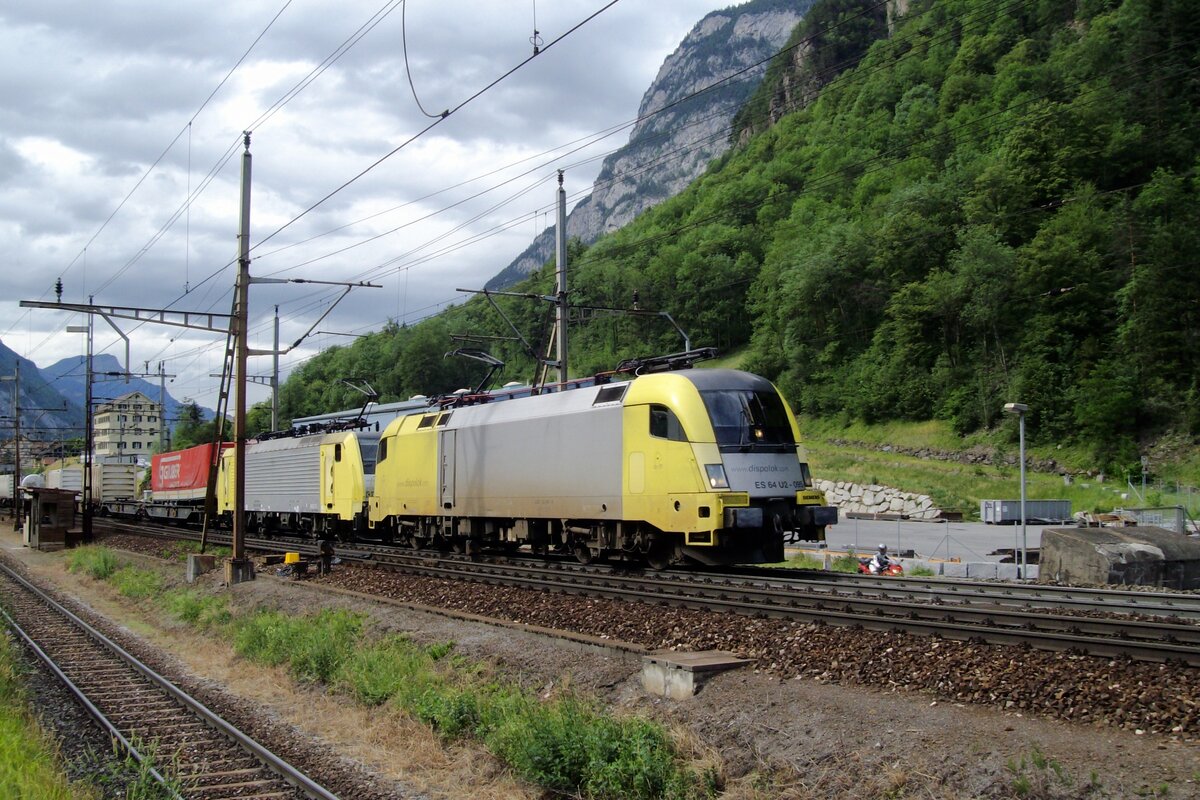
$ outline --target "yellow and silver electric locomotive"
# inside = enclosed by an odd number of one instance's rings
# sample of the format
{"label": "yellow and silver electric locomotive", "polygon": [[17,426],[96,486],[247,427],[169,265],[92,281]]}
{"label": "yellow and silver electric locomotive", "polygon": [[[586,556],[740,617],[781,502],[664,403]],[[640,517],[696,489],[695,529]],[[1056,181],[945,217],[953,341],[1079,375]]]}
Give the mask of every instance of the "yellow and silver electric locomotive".
{"label": "yellow and silver electric locomotive", "polygon": [[622,555],[648,560],[652,565],[754,563],[782,561],[785,534],[809,540],[823,538],[826,525],[837,522],[836,508],[826,506],[823,494],[813,489],[794,417],[777,389],[766,379],[742,371],[691,369],[642,375],[630,380],[496,402],[451,407],[396,418],[380,435],[373,496],[367,499],[369,524],[380,535],[420,547],[432,541],[465,547],[530,545],[535,551],[572,551],[581,561]]}
{"label": "yellow and silver electric locomotive", "polygon": [[[317,537],[350,540],[366,531],[366,499],[373,489],[376,446],[379,434],[369,430],[338,430],[330,432],[251,441],[246,444],[245,503],[247,526],[251,532],[269,534],[276,532],[300,533]],[[217,491],[217,507],[226,525],[230,524],[234,503],[235,457],[234,447],[223,451]]]}

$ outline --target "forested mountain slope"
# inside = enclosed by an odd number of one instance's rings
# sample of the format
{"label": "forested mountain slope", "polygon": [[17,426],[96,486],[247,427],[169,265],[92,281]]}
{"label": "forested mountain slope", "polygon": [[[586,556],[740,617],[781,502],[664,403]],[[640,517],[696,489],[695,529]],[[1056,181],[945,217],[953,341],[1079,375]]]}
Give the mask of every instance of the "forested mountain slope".
{"label": "forested mountain slope", "polygon": [[[641,307],[668,310],[698,344],[749,348],[748,367],[776,380],[800,411],[873,420],[944,418],[963,432],[994,424],[1005,401],[1029,403],[1030,436],[1037,440],[1090,442],[1100,463],[1120,464],[1136,457],[1137,437],[1168,428],[1200,432],[1200,292],[1195,261],[1200,240],[1196,126],[1200,97],[1200,18],[1187,0],[941,0],[914,4],[883,36],[868,26],[864,56],[824,85],[816,98],[725,156],[687,190],[587,249],[576,246],[571,255],[572,302],[585,306],[628,306],[636,289]],[[372,347],[397,359],[384,388],[395,396],[451,388],[442,384],[473,373],[433,361],[429,341],[445,352],[447,331],[508,332],[486,305],[472,302],[418,328],[397,331],[313,363],[311,374],[356,371]],[[610,367],[622,356],[680,349],[679,336],[665,323],[600,314],[578,325],[572,334],[573,373]],[[826,20],[826,35],[875,4],[864,0],[821,0],[808,16]],[[531,335],[542,321],[543,308],[512,301],[512,313]],[[494,349],[514,367],[506,377],[528,378],[528,362],[509,344]],[[296,377],[295,401],[304,406],[308,369]],[[546,292],[553,276],[545,269],[526,285]]]}

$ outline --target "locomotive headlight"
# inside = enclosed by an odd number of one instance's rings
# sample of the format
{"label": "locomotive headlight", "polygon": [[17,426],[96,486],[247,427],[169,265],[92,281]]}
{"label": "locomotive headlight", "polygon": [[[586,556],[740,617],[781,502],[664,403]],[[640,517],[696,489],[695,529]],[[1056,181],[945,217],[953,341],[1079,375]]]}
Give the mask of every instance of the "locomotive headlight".
{"label": "locomotive headlight", "polygon": [[705,469],[711,489],[727,489],[729,486],[722,463],[716,464],[706,464]]}

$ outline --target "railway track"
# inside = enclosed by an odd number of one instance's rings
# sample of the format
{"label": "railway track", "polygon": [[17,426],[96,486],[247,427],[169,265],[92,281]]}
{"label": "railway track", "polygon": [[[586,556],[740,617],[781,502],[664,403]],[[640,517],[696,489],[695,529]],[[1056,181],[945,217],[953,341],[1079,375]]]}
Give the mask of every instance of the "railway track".
{"label": "railway track", "polygon": [[335,796],[167,680],[14,571],[0,563],[0,592],[4,596],[6,610],[0,610],[10,628],[68,689],[105,730],[139,762],[149,757],[156,764],[172,764],[169,776],[151,765],[151,773],[173,797],[188,800],[285,800],[296,799],[336,800]]}
{"label": "railway track", "polygon": [[1116,613],[1134,613],[1171,618],[1200,620],[1200,594],[1156,591],[1139,591],[942,578],[890,577],[821,571],[746,567],[703,573],[715,580],[734,578],[773,584],[800,585],[811,591],[826,591],[832,594],[851,593],[869,593],[880,597],[923,598],[936,603],[999,605],[1026,608],[1048,608],[1087,612]]}
{"label": "railway track", "polygon": [[[819,579],[780,569],[778,578],[764,571],[644,573],[555,561],[506,557],[484,562],[460,555],[416,552],[362,544],[337,548],[340,559],[418,575],[675,606],[886,631],[898,631],[995,644],[1024,645],[1043,650],[1080,652],[1095,656],[1157,662],[1174,661],[1200,667],[1200,626],[1169,619],[1200,614],[1200,607],[1188,595],[1173,595],[1155,605],[1147,601],[1147,593],[999,584],[969,588],[959,582],[919,581]],[[298,550],[314,554],[316,546],[299,540],[249,540],[246,546],[267,551]],[[1063,606],[1077,611],[1106,612],[1106,617],[1058,612]],[[1167,620],[1144,620],[1129,614],[1166,614]]]}

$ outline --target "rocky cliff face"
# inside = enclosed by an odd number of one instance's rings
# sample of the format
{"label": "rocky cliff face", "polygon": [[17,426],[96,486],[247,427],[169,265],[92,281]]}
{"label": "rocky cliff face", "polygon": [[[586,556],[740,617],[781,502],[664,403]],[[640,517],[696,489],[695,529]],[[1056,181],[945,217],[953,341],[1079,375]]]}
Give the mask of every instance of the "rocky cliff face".
{"label": "rocky cliff face", "polygon": [[786,42],[787,54],[773,62],[765,78],[737,115],[733,123],[738,144],[744,145],[754,135],[774,125],[786,114],[802,109],[814,101],[825,87],[862,58],[875,40],[889,35],[895,22],[907,12],[909,0],[890,0],[882,4],[875,0],[822,0],[814,5]]}
{"label": "rocky cliff face", "polygon": [[[601,235],[621,227],[648,208],[680,192],[730,146],[730,127],[733,117],[762,80],[765,66],[737,74],[780,50],[813,0],[753,0],[703,17],[665,62],[641,101],[639,119],[626,146],[605,159],[590,196],[579,202],[567,217],[568,236],[590,243]],[[496,290],[512,285],[543,266],[553,256],[555,231],[550,226],[515,260],[486,285]],[[683,99],[726,78],[731,79],[688,100]]]}

